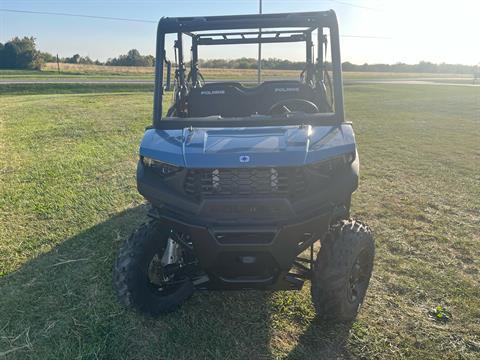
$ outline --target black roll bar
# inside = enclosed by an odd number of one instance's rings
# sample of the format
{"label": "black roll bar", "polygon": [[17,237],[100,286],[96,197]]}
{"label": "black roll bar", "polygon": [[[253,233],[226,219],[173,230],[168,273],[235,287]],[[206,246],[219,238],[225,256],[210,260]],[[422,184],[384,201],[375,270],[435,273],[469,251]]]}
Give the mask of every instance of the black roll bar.
{"label": "black roll bar", "polygon": [[197,41],[197,45],[218,45],[241,44],[246,44],[269,43],[274,43],[297,42],[302,42],[307,40],[305,34],[293,34],[287,37],[258,37],[228,38],[223,38],[219,39],[209,38],[200,37]]}
{"label": "black roll bar", "polygon": [[[307,59],[313,57],[308,42],[309,37],[311,42],[311,32],[319,28],[317,51],[318,63],[324,65],[323,52],[323,28],[329,28],[330,36],[334,91],[334,103],[335,117],[338,123],[344,122],[343,95],[341,63],[338,24],[334,10],[329,11],[280,14],[266,14],[196,17],[162,18],[159,22],[157,30],[157,41],[154,98],[153,127],[159,127],[162,116],[163,74],[165,39],[166,34],[176,33],[179,41],[183,32],[196,40],[195,45],[201,45],[201,41],[206,41],[205,45],[212,45],[221,40],[225,43],[239,44],[243,41],[254,41],[254,43],[260,43],[272,38],[293,40],[280,35],[266,38],[261,35],[255,38],[243,37],[235,39],[229,39],[227,33],[220,39],[209,38],[203,37],[195,32],[201,31],[232,30],[280,28],[302,28],[296,33],[305,39],[297,41],[307,41]],[[282,31],[272,31],[276,33],[282,33]],[[213,36],[218,34],[203,34]],[[197,54],[195,54],[196,60],[198,60]],[[307,71],[307,77],[311,76]]]}

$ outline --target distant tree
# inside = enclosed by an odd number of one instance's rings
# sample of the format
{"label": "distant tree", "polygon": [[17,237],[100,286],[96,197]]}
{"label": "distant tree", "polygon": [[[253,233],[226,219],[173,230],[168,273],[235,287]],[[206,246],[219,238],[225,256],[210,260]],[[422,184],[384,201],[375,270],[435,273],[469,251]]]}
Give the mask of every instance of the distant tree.
{"label": "distant tree", "polygon": [[74,64],[78,64],[81,57],[79,54],[76,54],[71,57],[68,57],[64,58],[62,62]]}
{"label": "distant tree", "polygon": [[430,62],[421,61],[416,67],[418,72],[427,73],[433,73],[437,72],[437,66],[434,64]]}
{"label": "distant tree", "polygon": [[[86,56],[84,57],[78,54],[76,54],[71,57],[67,57],[62,59],[62,62],[66,63],[75,64],[94,64],[95,62],[90,57]],[[95,61],[101,64],[98,60]]]}
{"label": "distant tree", "polygon": [[35,39],[32,37],[25,37],[23,38],[15,37],[0,47],[0,67],[5,68],[37,69],[41,67],[42,63],[42,59],[39,52],[36,48]]}
{"label": "distant tree", "polygon": [[147,64],[152,64],[150,65],[145,65],[148,66],[155,66],[155,57],[151,55],[146,55],[145,58]]}
{"label": "distant tree", "polygon": [[86,56],[85,57],[81,57],[78,59],[78,63],[81,64],[93,64],[94,62],[90,57]]}
{"label": "distant tree", "polygon": [[39,55],[43,62],[56,62],[56,56],[53,55],[47,52],[40,52]]}
{"label": "distant tree", "polygon": [[119,55],[117,58],[109,59],[106,64],[113,66],[154,66],[154,57],[150,55],[145,56],[141,55],[137,49],[130,49],[126,55]]}

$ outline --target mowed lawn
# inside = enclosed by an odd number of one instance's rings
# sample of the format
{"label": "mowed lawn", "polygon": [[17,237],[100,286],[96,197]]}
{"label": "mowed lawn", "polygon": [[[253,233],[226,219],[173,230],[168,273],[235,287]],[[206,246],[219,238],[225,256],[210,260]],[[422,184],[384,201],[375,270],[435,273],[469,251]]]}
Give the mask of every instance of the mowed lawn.
{"label": "mowed lawn", "polygon": [[[51,94],[43,87],[41,95],[10,95],[4,92],[0,97],[0,328],[0,358],[15,359],[251,359],[411,358],[415,359],[462,358],[479,359],[480,352],[480,89],[471,87],[412,85],[354,85],[345,88],[348,119],[354,122],[361,160],[361,183],[352,203],[353,215],[368,222],[374,229],[377,247],[374,273],[364,306],[356,322],[348,325],[329,325],[316,320],[310,298],[308,285],[300,292],[198,292],[177,312],[154,320],[119,307],[112,286],[112,267],[118,247],[145,218],[147,206],[134,187],[138,145],[144,129],[150,123],[152,102],[151,87],[126,93]],[[428,312],[438,305],[452,313],[448,322],[435,321]]]}

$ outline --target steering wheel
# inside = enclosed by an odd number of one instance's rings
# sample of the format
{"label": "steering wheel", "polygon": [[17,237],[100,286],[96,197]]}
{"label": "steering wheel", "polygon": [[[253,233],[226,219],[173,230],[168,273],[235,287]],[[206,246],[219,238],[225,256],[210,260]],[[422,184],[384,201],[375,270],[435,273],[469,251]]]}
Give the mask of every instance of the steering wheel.
{"label": "steering wheel", "polygon": [[286,99],[276,103],[269,109],[268,113],[271,115],[278,115],[295,112],[312,113],[318,113],[319,111],[317,105],[310,101],[302,99]]}

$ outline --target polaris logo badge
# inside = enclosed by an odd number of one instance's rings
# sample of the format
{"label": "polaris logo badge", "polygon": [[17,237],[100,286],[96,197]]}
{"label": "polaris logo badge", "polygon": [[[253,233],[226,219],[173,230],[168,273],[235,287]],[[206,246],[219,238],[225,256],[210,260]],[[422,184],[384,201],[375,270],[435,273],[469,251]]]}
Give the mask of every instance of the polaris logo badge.
{"label": "polaris logo badge", "polygon": [[225,90],[203,90],[205,91],[201,91],[201,95],[221,95],[225,94]]}
{"label": "polaris logo badge", "polygon": [[239,157],[239,161],[242,163],[246,163],[250,162],[250,156],[246,155],[242,155]]}
{"label": "polaris logo badge", "polygon": [[275,88],[274,90],[275,94],[277,92],[298,92],[301,90],[297,87],[287,87],[289,88],[283,87],[285,88]]}

